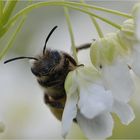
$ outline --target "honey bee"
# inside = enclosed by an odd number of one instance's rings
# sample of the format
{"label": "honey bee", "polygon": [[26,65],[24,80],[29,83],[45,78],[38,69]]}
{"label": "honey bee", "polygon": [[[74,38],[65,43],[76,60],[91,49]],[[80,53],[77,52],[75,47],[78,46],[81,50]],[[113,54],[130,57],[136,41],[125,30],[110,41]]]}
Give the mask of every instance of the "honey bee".
{"label": "honey bee", "polygon": [[[58,120],[61,120],[62,118],[63,111],[65,106],[66,99],[66,95],[64,87],[64,84],[66,77],[70,71],[74,70],[75,68],[79,66],[74,59],[74,58],[67,53],[66,52],[48,49],[46,49],[46,45],[51,35],[57,27],[56,25],[50,32],[47,37],[43,49],[43,53],[40,55],[36,57],[18,57],[10,59],[4,62],[5,63],[20,59],[25,59],[25,58],[33,60],[31,68],[31,72],[36,76],[37,81],[39,84],[44,90],[44,101],[49,107],[51,111]],[[81,47],[77,48],[77,52],[80,50],[87,48],[89,48],[91,44],[89,44],[91,43],[80,46]]]}

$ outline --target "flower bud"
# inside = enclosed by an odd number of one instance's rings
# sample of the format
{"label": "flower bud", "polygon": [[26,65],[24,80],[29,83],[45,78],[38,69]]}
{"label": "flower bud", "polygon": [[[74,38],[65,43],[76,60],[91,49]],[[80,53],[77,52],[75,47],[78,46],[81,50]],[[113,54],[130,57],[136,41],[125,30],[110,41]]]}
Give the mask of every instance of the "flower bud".
{"label": "flower bud", "polygon": [[119,33],[123,35],[122,36],[126,38],[127,39],[132,40],[136,40],[136,38],[134,32],[134,26],[135,28],[134,24],[134,20],[133,19],[129,19],[124,21],[120,31]]}
{"label": "flower bud", "polygon": [[130,40],[125,37],[124,34],[120,33],[122,32],[121,31],[117,32],[116,36],[119,44],[120,44],[122,50],[124,54],[129,54],[130,53],[133,46],[133,41]]}
{"label": "flower bud", "polygon": [[119,48],[121,48],[117,41],[115,36],[117,35],[113,33],[109,33],[111,34],[107,34],[104,38],[100,38],[100,39],[96,41],[91,45],[90,54],[92,64],[96,66],[96,67],[100,67],[105,64],[111,64],[117,56],[118,52],[119,50],[120,52]]}
{"label": "flower bud", "polygon": [[124,20],[122,27],[120,31],[118,31],[116,35],[117,37],[118,42],[124,51],[125,54],[130,54],[132,50],[133,44],[135,43],[136,39],[134,31],[134,21],[133,19],[129,19],[125,21]]}

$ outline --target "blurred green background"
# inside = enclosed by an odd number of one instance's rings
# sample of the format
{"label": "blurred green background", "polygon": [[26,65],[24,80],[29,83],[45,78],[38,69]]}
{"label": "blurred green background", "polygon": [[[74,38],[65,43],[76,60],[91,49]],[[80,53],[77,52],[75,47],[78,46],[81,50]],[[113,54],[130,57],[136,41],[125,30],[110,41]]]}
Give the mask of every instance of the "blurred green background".
{"label": "blurred green background", "polygon": [[[30,70],[30,65],[27,60],[24,60],[12,62],[6,65],[2,64],[4,60],[18,56],[34,56],[42,52],[43,47],[46,37],[51,29],[56,25],[59,27],[51,37],[48,43],[48,48],[63,50],[70,53],[70,46],[71,46],[69,34],[66,23],[64,13],[63,7],[53,6],[48,7],[43,7],[33,10],[27,17],[22,29],[18,34],[14,42],[13,46],[5,56],[0,62],[0,121],[3,121],[6,127],[4,133],[0,133],[0,138],[2,139],[7,138],[11,139],[22,138],[35,138],[58,139],[62,139],[61,134],[61,123],[55,119],[43,101],[43,95],[42,91],[38,85],[35,78],[32,74]],[[114,115],[115,123],[113,135],[110,139],[139,139],[140,135],[139,131],[140,127],[139,123],[140,121],[140,114],[139,110],[140,106],[140,93],[139,86],[137,86],[137,89],[134,95],[131,103],[134,109],[136,116],[135,120],[128,126],[121,125],[119,118]],[[88,15],[82,13],[74,10],[70,10],[71,22],[72,22],[76,45],[79,45],[84,43],[91,42],[93,38],[98,38],[98,35]],[[130,1],[126,0],[120,1],[113,1],[109,0],[105,1],[91,1],[93,0],[85,2],[112,9],[121,10],[119,11],[130,13],[132,7],[136,1]],[[73,125],[71,131],[68,136],[69,139],[83,139],[85,138],[79,128],[74,124]],[[101,12],[95,12],[114,21],[121,24],[123,22],[124,18]],[[88,50],[79,53],[80,62],[87,64],[90,64]],[[9,38],[14,30],[13,26],[0,41],[0,51],[3,46],[7,43]],[[115,31],[116,29],[98,20],[99,23],[104,33]],[[13,14],[27,5],[27,1],[19,1],[16,6]]]}

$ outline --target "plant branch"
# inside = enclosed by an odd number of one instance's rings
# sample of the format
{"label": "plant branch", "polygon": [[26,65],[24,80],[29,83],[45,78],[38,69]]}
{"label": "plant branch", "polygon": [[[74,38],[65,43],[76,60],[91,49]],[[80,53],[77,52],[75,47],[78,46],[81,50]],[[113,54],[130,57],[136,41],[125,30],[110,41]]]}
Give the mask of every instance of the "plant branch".
{"label": "plant branch", "polygon": [[[26,13],[26,14],[32,10],[36,8],[38,8],[44,6],[63,6],[74,9],[75,10],[77,10],[92,16],[97,18],[113,26],[118,29],[121,29],[121,26],[105,18],[93,13],[83,9],[70,5],[70,4],[74,2],[56,2],[52,1],[50,2],[40,2],[30,5],[18,12],[15,16],[11,18],[7,24],[7,26],[9,26],[18,18],[22,15]],[[66,3],[70,3],[69,5]]]}
{"label": "plant branch", "polygon": [[25,22],[26,16],[23,16],[18,26],[17,26],[16,30],[13,34],[11,38],[7,44],[7,45],[0,53],[0,61],[12,46],[12,44],[14,41],[17,35],[17,34],[21,29],[24,22]]}
{"label": "plant branch", "polygon": [[72,54],[76,62],[78,63],[78,60],[76,50],[74,38],[74,36],[71,23],[69,13],[67,8],[65,6],[64,9],[66,19],[68,26],[70,36],[71,40],[71,48]]}
{"label": "plant branch", "polygon": [[[104,36],[102,31],[98,23],[94,17],[90,16],[91,19],[93,24],[94,24],[94,25],[99,36],[101,38]],[[79,0],[82,2],[80,3],[85,3],[84,0]],[[90,9],[86,8],[87,11]]]}
{"label": "plant branch", "polygon": [[0,21],[3,14],[3,8],[4,4],[3,6],[3,0],[0,0]]}
{"label": "plant branch", "polygon": [[6,24],[10,17],[15,7],[17,2],[19,1],[17,0],[13,0],[15,1],[8,0],[8,2],[7,0],[3,10],[3,16],[1,17],[1,21],[0,21],[2,25]]}

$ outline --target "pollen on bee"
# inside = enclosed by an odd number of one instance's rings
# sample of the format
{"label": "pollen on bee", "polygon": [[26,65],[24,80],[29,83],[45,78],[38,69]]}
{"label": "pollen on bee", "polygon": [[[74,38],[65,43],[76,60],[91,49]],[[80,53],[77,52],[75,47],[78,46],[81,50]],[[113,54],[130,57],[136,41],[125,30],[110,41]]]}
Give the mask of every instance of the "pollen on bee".
{"label": "pollen on bee", "polygon": [[29,59],[29,63],[32,67],[33,65],[36,60],[32,59]]}

